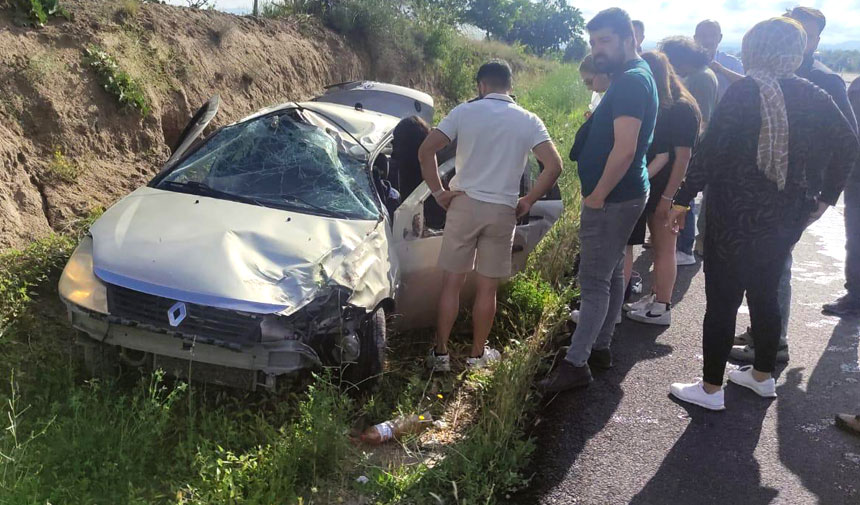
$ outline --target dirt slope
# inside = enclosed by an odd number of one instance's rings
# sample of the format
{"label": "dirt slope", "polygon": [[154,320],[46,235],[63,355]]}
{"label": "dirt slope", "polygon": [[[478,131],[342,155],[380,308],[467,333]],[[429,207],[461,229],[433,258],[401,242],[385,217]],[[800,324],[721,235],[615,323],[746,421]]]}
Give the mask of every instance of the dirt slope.
{"label": "dirt slope", "polygon": [[[169,149],[196,108],[215,92],[221,94],[222,106],[215,123],[231,122],[265,105],[304,99],[320,92],[325,85],[357,78],[379,78],[427,89],[415,76],[398,75],[396,64],[370,66],[366,52],[310,20],[258,20],[210,11],[195,11],[170,6],[94,0],[65,1],[75,20],[53,20],[43,29],[22,28],[12,24],[10,11],[0,11],[0,250],[20,246],[53,230],[62,230],[70,221],[96,207],[108,205],[152,177],[169,153]],[[147,117],[120,107],[115,97],[102,88],[94,71],[83,63],[84,50],[92,43],[104,47],[142,85],[153,109]]]}

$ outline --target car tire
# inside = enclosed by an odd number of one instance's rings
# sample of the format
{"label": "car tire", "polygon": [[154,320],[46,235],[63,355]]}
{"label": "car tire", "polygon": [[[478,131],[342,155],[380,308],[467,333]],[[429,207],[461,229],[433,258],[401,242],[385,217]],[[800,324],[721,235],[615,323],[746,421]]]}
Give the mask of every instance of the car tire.
{"label": "car tire", "polygon": [[362,322],[359,333],[360,352],[357,361],[341,364],[341,379],[349,389],[355,389],[359,391],[369,391],[375,389],[378,385],[382,376],[384,367],[387,338],[386,315],[384,308],[380,307]]}

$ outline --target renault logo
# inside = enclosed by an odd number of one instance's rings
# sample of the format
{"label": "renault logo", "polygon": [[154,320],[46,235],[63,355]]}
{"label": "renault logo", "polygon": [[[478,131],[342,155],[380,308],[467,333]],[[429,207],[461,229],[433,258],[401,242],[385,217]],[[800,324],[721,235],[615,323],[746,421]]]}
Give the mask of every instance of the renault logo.
{"label": "renault logo", "polygon": [[181,302],[176,302],[168,311],[168,319],[169,323],[172,327],[176,327],[180,325],[187,316],[187,309],[185,303]]}

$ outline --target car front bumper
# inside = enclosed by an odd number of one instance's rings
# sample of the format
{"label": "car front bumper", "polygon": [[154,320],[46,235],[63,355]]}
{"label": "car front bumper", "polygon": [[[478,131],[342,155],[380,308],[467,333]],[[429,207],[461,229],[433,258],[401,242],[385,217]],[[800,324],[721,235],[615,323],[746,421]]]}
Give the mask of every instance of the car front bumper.
{"label": "car front bumper", "polygon": [[[246,389],[256,389],[258,385],[271,389],[275,387],[277,377],[294,373],[321,365],[321,360],[313,348],[297,340],[286,340],[270,343],[259,343],[236,350],[195,341],[194,337],[169,333],[146,327],[122,324],[108,316],[91,312],[65,300],[72,326],[88,335],[94,342],[78,341],[83,345],[96,345],[97,342],[152,355],[152,367],[160,367],[170,374]],[[201,372],[195,375],[195,367]]]}

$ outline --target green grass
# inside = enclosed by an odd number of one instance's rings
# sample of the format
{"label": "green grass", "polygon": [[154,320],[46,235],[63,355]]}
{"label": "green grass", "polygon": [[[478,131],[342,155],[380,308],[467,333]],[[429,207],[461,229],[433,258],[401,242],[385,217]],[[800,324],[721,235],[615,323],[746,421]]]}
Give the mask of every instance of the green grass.
{"label": "green grass", "polygon": [[141,85],[119,66],[116,60],[102,48],[94,45],[86,47],[84,63],[96,72],[104,89],[115,96],[121,106],[135,109],[143,116],[148,115],[151,109],[150,105]]}
{"label": "green grass", "polygon": [[[345,396],[327,371],[305,381],[311,386],[277,393],[243,393],[212,386],[185,383],[131,370],[109,380],[87,380],[74,353],[73,337],[55,289],[60,270],[87,222],[80,223],[66,234],[45,238],[22,250],[0,254],[0,411],[4,429],[0,434],[0,503],[122,503],[201,504],[338,503],[362,494],[375,503],[491,503],[529,482],[524,470],[535,448],[525,430],[536,401],[530,384],[543,365],[549,341],[562,324],[571,289],[564,273],[575,247],[578,193],[574,168],[568,162],[561,182],[568,211],[533,255],[526,272],[517,276],[500,294],[499,322],[491,337],[493,344],[505,348],[505,359],[490,371],[428,380],[421,372],[421,357],[432,336],[429,331],[399,336],[392,341],[391,362],[383,390],[359,400]],[[563,154],[569,146],[587,100],[573,67],[552,64],[547,73],[518,77],[517,90],[521,104],[541,115]],[[405,457],[388,459],[351,445],[349,432],[398,415],[429,411],[435,418],[445,414],[462,401],[468,418],[453,427],[457,436],[441,448],[426,450],[413,438],[385,449]],[[468,346],[468,335],[459,334],[452,343],[456,350]],[[368,484],[355,483],[357,475],[367,475]]]}
{"label": "green grass", "polygon": [[531,256],[526,272],[515,277],[501,292],[497,324],[490,338],[505,344],[504,359],[490,374],[477,373],[468,377],[465,386],[472,390],[473,409],[477,412],[474,423],[467,428],[459,441],[444,449],[444,458],[432,468],[420,463],[409,467],[371,468],[373,476],[370,483],[377,503],[460,504],[495,503],[498,498],[527,485],[529,476],[524,473],[534,449],[534,443],[525,435],[525,426],[537,403],[531,385],[544,363],[542,359],[551,353],[551,339],[565,327],[566,305],[573,297],[574,290],[566,273],[572,262],[577,240],[579,188],[574,165],[566,156],[576,130],[584,120],[584,114],[589,97],[574,66],[562,65],[547,73],[527,76],[514,84],[519,103],[542,117],[566,164],[560,183],[566,208],[562,218]]}
{"label": "green grass", "polygon": [[78,177],[82,170],[80,165],[75,161],[70,159],[65,155],[60,147],[55,147],[47,166],[47,172],[50,178],[56,180],[67,183],[73,183]]}

